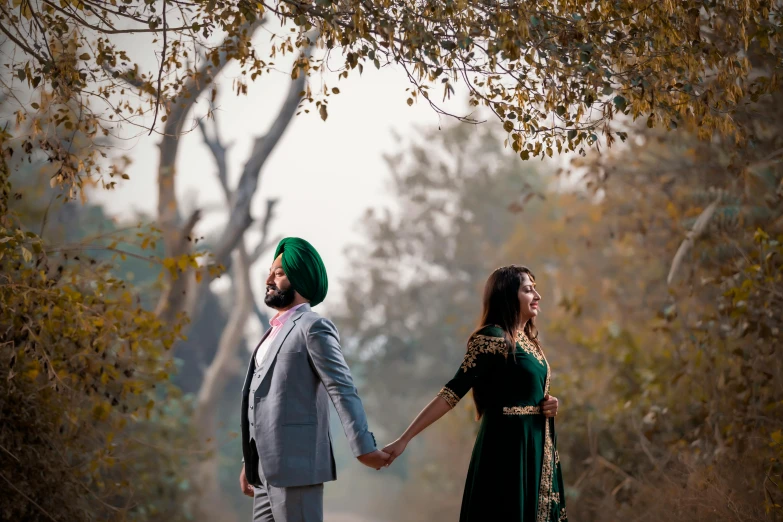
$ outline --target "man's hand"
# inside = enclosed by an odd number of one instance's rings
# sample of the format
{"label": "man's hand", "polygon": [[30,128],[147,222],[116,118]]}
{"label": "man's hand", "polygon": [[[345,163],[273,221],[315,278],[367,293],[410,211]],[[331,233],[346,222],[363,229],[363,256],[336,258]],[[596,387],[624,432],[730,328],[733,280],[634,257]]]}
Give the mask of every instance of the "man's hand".
{"label": "man's hand", "polygon": [[394,460],[404,452],[409,442],[401,437],[394,442],[384,447],[383,451],[389,454],[389,459],[386,464],[387,467],[391,465]]}
{"label": "man's hand", "polygon": [[249,484],[246,477],[245,468],[244,463],[241,469],[240,478],[239,476],[240,487],[243,494],[250,497],[254,497],[254,490],[253,486]]}
{"label": "man's hand", "polygon": [[379,470],[385,466],[390,456],[385,452],[377,449],[375,451],[359,456],[358,459],[363,465]]}
{"label": "man's hand", "polygon": [[544,399],[541,403],[541,407],[543,414],[547,417],[553,417],[557,415],[559,406],[558,399],[554,397],[547,394]]}

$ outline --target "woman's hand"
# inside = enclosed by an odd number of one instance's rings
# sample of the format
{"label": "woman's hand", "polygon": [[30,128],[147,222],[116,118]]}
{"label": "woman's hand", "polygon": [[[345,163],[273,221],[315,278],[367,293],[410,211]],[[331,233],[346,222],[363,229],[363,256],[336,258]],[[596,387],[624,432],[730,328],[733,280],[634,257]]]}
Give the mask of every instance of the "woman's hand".
{"label": "woman's hand", "polygon": [[547,394],[541,404],[542,413],[547,417],[553,417],[557,416],[559,403],[557,398]]}
{"label": "woman's hand", "polygon": [[400,455],[404,452],[407,446],[408,441],[401,437],[392,443],[383,448],[383,451],[389,454],[389,458],[385,465],[387,467]]}

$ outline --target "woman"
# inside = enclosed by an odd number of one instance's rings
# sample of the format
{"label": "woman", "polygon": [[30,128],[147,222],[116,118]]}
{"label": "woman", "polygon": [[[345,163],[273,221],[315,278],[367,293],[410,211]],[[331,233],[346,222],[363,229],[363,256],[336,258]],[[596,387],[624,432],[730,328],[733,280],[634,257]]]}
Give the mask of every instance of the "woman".
{"label": "woman", "polygon": [[416,418],[401,437],[383,450],[390,454],[388,465],[404,451],[410,440],[449,411],[472,388],[478,418],[481,422],[471,459],[461,507],[460,522],[557,522],[567,520],[559,459],[555,446],[554,418],[558,412],[558,399],[549,395],[550,369],[537,338],[535,322],[541,297],[536,290],[535,279],[529,268],[514,265],[496,269],[488,279],[484,291],[481,327],[470,337],[463,362],[456,374]]}

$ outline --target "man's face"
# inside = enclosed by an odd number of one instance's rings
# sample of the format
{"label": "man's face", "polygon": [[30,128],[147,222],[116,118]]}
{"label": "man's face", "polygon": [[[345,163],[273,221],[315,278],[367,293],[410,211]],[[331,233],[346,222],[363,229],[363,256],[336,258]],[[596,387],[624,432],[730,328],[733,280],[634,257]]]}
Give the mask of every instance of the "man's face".
{"label": "man's face", "polygon": [[295,300],[295,291],[289,281],[282,267],[282,253],[273,263],[270,269],[268,277],[266,281],[266,293],[264,299],[265,304],[270,307],[280,310],[288,307]]}

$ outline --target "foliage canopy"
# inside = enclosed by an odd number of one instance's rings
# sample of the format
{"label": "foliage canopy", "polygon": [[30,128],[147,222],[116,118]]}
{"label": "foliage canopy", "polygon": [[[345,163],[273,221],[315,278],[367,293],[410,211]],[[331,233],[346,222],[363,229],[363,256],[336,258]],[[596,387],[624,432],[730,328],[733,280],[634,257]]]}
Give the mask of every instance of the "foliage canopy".
{"label": "foliage canopy", "polygon": [[[336,59],[339,79],[372,64],[378,68],[391,64],[401,65],[411,82],[409,105],[421,98],[443,113],[442,102],[463,85],[473,106],[488,108],[501,120],[511,146],[525,159],[568,149],[583,152],[603,136],[608,144],[625,133],[610,129],[611,120],[644,118],[650,127],[697,126],[703,139],[717,132],[744,142],[751,130],[733,118],[736,109],[756,102],[779,88],[781,5],[768,0],[607,1],[565,0],[513,1],[283,0],[252,3],[211,0],[100,0],[30,1],[4,0],[0,16],[0,26],[6,37],[3,90],[17,102],[16,121],[32,120],[33,134],[17,136],[21,151],[44,150],[58,166],[54,182],[72,182],[98,168],[94,155],[86,161],[73,152],[73,135],[50,132],[54,127],[89,136],[122,132],[120,126],[142,128],[150,123],[142,115],[152,112],[163,121],[181,98],[191,96],[187,83],[210,84],[220,62],[234,57],[243,68],[236,92],[244,92],[247,82],[270,70],[277,55],[309,47],[308,31],[316,28],[327,57],[301,58],[299,64],[307,73],[331,71]],[[276,37],[270,51],[262,53],[251,43],[252,26],[267,17],[276,17],[286,26],[301,29]],[[149,32],[160,49],[159,70],[147,70],[133,54],[135,42],[144,43]],[[340,92],[324,83],[316,92],[307,91],[307,101],[314,102],[325,120],[329,96]],[[457,114],[460,119],[474,121],[474,114]],[[214,43],[218,35],[226,36],[220,45]]]}

